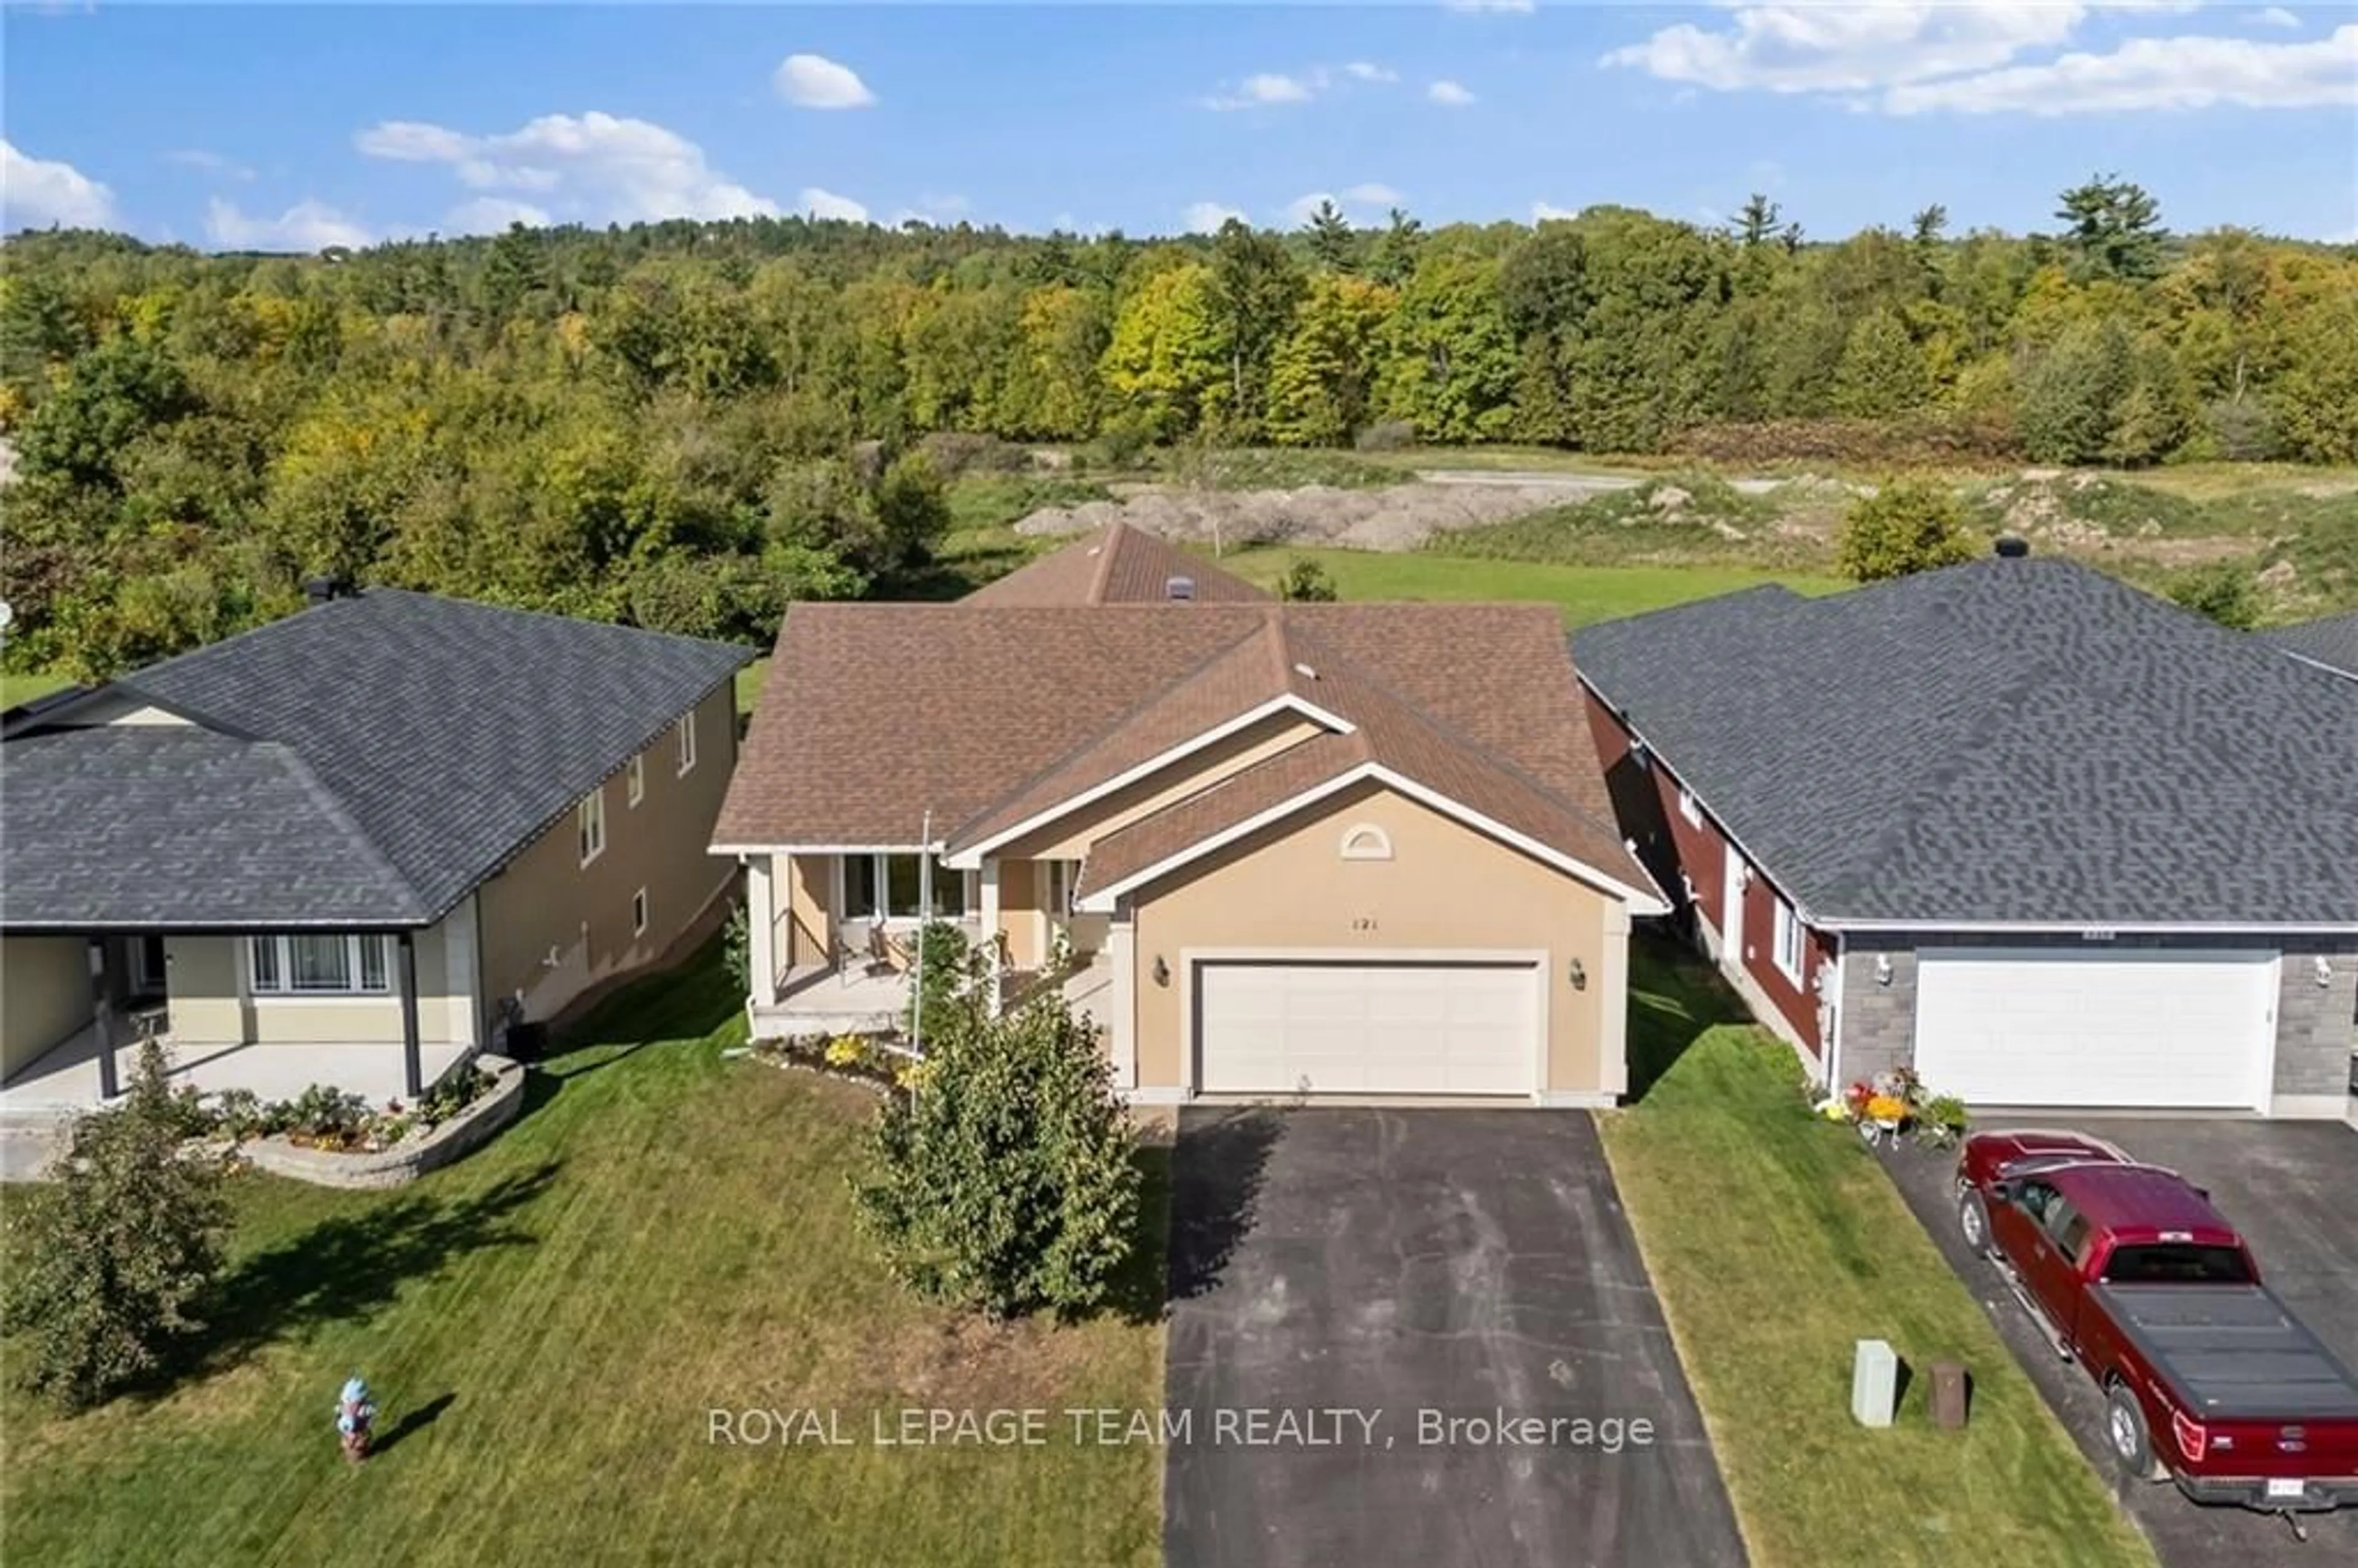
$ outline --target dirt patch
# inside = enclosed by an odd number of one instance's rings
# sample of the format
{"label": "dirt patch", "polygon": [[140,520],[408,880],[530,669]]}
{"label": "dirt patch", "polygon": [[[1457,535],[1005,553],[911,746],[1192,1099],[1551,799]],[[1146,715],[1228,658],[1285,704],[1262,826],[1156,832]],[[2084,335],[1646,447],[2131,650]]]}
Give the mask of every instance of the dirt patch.
{"label": "dirt patch", "polygon": [[1266,545],[1338,547],[1381,551],[1412,550],[1434,534],[1498,522],[1561,505],[1566,499],[1562,486],[1416,482],[1375,489],[1340,489],[1316,485],[1287,490],[1217,491],[1156,485],[1125,486],[1117,500],[1037,511],[1014,524],[1019,534],[1062,535],[1091,531],[1117,519],[1167,538],[1219,543],[1225,548]]}

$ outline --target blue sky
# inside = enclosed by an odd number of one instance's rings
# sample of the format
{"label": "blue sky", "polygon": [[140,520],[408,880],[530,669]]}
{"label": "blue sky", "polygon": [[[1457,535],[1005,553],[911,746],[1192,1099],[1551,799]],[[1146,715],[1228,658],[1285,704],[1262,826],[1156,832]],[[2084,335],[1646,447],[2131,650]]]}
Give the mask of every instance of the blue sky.
{"label": "blue sky", "polygon": [[1584,5],[1475,0],[1379,5],[298,6],[8,5],[3,12],[5,225],[89,222],[209,246],[296,248],[548,219],[589,222],[775,211],[1167,232],[1238,214],[1280,225],[1324,193],[1364,219],[1399,203],[1429,222],[1533,218],[1608,200],[1711,222],[1763,189],[1814,235],[1838,235],[1942,201],[1956,225],[2046,226],[2061,187],[2113,169],[2152,189],[2177,229],[2232,222],[2317,238],[2358,239],[2358,7],[2127,0],[2035,4]]}

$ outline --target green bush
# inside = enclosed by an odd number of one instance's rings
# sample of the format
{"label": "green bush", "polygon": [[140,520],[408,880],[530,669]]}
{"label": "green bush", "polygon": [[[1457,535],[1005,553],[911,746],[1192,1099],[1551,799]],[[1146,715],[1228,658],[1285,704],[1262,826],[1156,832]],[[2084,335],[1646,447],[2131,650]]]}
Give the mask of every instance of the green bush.
{"label": "green bush", "polygon": [[917,938],[916,984],[913,989],[903,1032],[928,1041],[960,1021],[954,1015],[973,1004],[984,976],[985,953],[969,942],[956,924],[936,919],[921,926]]}
{"label": "green bush", "polygon": [[1102,1303],[1134,1245],[1140,1188],[1132,1130],[1110,1087],[1108,1066],[1094,1032],[1052,989],[1010,1016],[991,1020],[971,1006],[951,1008],[939,1033],[929,1028],[927,1058],[881,1111],[853,1190],[859,1217],[897,1278],[922,1295],[1003,1317],[1045,1308],[1071,1315]]}
{"label": "green bush", "polygon": [[1321,564],[1314,558],[1304,557],[1296,558],[1290,563],[1279,584],[1280,596],[1283,600],[1300,602],[1334,602],[1337,598],[1337,592],[1331,578]]}
{"label": "green bush", "polygon": [[1978,551],[1965,529],[1962,508],[1945,487],[1927,480],[1894,480],[1854,503],[1844,522],[1837,546],[1837,568],[1858,582],[1888,579],[1968,560]]}
{"label": "green bush", "polygon": [[203,1326],[194,1313],[221,1271],[229,1217],[219,1163],[183,1156],[186,1104],[166,1086],[162,1051],[152,1041],[144,1046],[126,1103],[81,1117],[72,1128],[55,1186],[20,1206],[0,1323],[21,1338],[15,1357],[19,1381],[68,1410],[93,1405],[163,1369],[175,1345]]}
{"label": "green bush", "polygon": [[2249,631],[2259,623],[2263,608],[2255,574],[2247,567],[2230,562],[2190,568],[2178,575],[2168,586],[2169,597],[2177,604],[2232,630]]}

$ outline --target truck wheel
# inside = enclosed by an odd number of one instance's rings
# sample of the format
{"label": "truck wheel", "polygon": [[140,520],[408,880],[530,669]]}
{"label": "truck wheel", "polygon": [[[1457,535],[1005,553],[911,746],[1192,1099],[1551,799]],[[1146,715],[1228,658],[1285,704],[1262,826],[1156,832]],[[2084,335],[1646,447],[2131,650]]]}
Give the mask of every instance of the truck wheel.
{"label": "truck wheel", "polygon": [[1985,1201],[1979,1193],[1968,1187],[1961,1195],[1958,1206],[1958,1221],[1960,1231],[1966,1244],[1976,1255],[1986,1257],[1993,1255],[1988,1211]]}
{"label": "truck wheel", "polygon": [[2105,1422],[2106,1442],[2125,1471],[2139,1480],[2155,1480],[2162,1473],[2153,1455],[2148,1426],[2138,1400],[2127,1388],[2116,1382],[2109,1389]]}

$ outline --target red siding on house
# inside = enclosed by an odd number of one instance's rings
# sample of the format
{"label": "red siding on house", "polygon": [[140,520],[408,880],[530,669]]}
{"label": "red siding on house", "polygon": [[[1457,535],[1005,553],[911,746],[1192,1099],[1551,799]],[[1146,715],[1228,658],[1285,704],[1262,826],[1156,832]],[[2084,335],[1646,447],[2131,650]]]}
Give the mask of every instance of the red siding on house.
{"label": "red siding on house", "polygon": [[[1660,756],[1650,756],[1643,774],[1634,773],[1632,734],[1593,691],[1585,693],[1591,729],[1606,774],[1616,785],[1616,801],[1628,805],[1627,793],[1641,778],[1648,822],[1622,824],[1643,845],[1646,834],[1658,831],[1667,840],[1678,871],[1682,873],[1694,907],[1714,933],[1725,931],[1724,910],[1727,857],[1737,853],[1699,801],[1703,824],[1690,823],[1679,808],[1682,783]],[[1797,987],[1775,964],[1774,906],[1779,895],[1758,866],[1742,895],[1742,949],[1736,960],[1814,1056],[1823,1056],[1816,984],[1819,972],[1834,961],[1834,939],[1812,930],[1805,937],[1801,982]]]}

